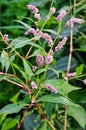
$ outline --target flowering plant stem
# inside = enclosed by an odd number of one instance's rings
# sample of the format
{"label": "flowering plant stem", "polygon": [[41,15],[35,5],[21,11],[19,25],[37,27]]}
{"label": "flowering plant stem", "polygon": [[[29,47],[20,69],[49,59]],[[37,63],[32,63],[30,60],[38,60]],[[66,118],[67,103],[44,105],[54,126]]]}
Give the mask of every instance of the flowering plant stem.
{"label": "flowering plant stem", "polygon": [[[66,81],[68,84],[68,75],[70,71],[71,61],[73,49],[73,26],[72,25],[73,23],[71,21],[70,34],[70,49],[69,54],[68,63],[66,75],[67,79]],[[64,130],[67,130],[67,106],[65,106],[65,110],[64,119]],[[68,97],[68,94],[65,96]]]}
{"label": "flowering plant stem", "polygon": [[27,106],[26,110],[23,115],[21,119],[20,120],[20,121],[17,126],[16,130],[20,130],[21,125],[25,118],[27,116],[30,109],[35,106],[35,108],[36,106],[38,110],[42,117],[43,118],[45,119],[48,124],[52,129],[52,130],[56,130],[56,129],[48,119],[41,107],[39,103],[37,101],[33,95],[32,96],[32,101],[34,101],[34,103],[32,103]]}

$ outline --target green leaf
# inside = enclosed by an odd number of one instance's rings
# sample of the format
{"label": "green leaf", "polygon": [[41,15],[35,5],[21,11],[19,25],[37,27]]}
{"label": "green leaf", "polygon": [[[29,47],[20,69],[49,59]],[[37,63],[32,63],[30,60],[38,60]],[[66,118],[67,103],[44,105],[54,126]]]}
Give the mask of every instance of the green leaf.
{"label": "green leaf", "polygon": [[3,124],[1,130],[8,130],[14,127],[15,127],[15,126],[18,122],[20,118],[18,115],[18,117],[14,119],[10,118],[7,118]]}
{"label": "green leaf", "polygon": [[57,32],[51,29],[43,29],[43,31],[45,31],[55,35],[57,35]]}
{"label": "green leaf", "polygon": [[[82,10],[86,9],[86,3],[85,3],[83,4],[81,5],[83,6],[79,6],[77,9],[76,7],[76,14],[80,12]],[[84,2],[85,2],[85,1],[84,0]]]}
{"label": "green leaf", "polygon": [[17,101],[17,100],[20,94],[20,91],[9,100],[14,103]]}
{"label": "green leaf", "polygon": [[19,66],[15,65],[17,64],[12,63],[12,64],[22,75],[27,81],[28,79],[28,78],[25,72],[20,69]]}
{"label": "green leaf", "polygon": [[26,104],[21,105],[15,104],[10,104],[8,105],[7,105],[1,109],[0,110],[0,114],[7,114],[18,113],[23,107],[24,109],[24,105]]}
{"label": "green leaf", "polygon": [[44,49],[40,48],[42,49],[38,49],[34,51],[32,55],[29,56],[31,57],[35,56],[39,54],[44,55],[45,53]]}
{"label": "green leaf", "polygon": [[13,55],[9,57],[7,52],[6,51],[2,51],[1,55],[0,60],[2,67],[2,71],[5,67],[6,72],[7,72],[10,66],[10,62],[14,61],[15,57],[15,55]]}
{"label": "green leaf", "polygon": [[83,68],[84,68],[84,64],[82,64],[76,68],[76,76],[78,76],[78,75],[82,74]]}
{"label": "green leaf", "polygon": [[86,113],[84,109],[82,109],[84,108],[79,105],[75,105],[73,106],[69,106],[67,110],[68,115],[73,117],[79,124],[82,128],[85,128],[86,117]]}
{"label": "green leaf", "polygon": [[37,44],[31,41],[35,40],[35,37],[31,39],[23,37],[19,37],[15,39],[10,43],[9,47],[12,46],[13,46],[13,49],[21,48],[27,45],[29,45],[39,48],[41,48],[40,45]]}
{"label": "green leaf", "polygon": [[14,20],[17,22],[22,24],[25,28],[30,29],[32,27],[30,26],[24,22],[23,22],[19,20]]}
{"label": "green leaf", "polygon": [[75,104],[71,102],[71,101],[64,97],[59,95],[54,95],[50,94],[48,95],[42,96],[42,97],[38,99],[38,102],[42,101],[45,102],[43,101],[48,102],[57,103],[65,105],[70,105],[68,106],[73,105]]}
{"label": "green leaf", "polygon": [[2,70],[3,70],[7,61],[7,53],[4,51],[3,50],[1,54],[0,61],[2,66]]}
{"label": "green leaf", "polygon": [[46,71],[46,68],[41,68],[43,69],[40,69],[34,74],[37,75]]}
{"label": "green leaf", "polygon": [[0,116],[0,125],[2,123],[5,118],[6,118],[7,114],[3,114],[1,115]]}
{"label": "green leaf", "polygon": [[72,90],[77,90],[81,88],[75,87],[67,83],[66,82],[66,81],[59,79],[49,79],[51,80],[46,80],[41,84],[44,86],[47,84],[51,84],[52,85],[57,89],[58,93],[64,95],[68,93],[74,91]]}
{"label": "green leaf", "polygon": [[32,71],[28,63],[23,59],[23,63],[25,72],[27,75],[29,80],[31,80],[32,72]]}

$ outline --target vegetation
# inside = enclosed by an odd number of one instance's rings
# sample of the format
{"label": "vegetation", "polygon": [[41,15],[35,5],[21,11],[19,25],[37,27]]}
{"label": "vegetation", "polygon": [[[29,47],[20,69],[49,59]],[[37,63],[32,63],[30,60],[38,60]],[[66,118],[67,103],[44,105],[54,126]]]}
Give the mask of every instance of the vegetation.
{"label": "vegetation", "polygon": [[31,0],[0,0],[0,12],[1,10],[0,19],[0,75],[0,129],[3,130],[86,130],[86,86],[86,62],[85,58],[86,52],[86,47],[85,43],[86,39],[86,0],[68,0]]}

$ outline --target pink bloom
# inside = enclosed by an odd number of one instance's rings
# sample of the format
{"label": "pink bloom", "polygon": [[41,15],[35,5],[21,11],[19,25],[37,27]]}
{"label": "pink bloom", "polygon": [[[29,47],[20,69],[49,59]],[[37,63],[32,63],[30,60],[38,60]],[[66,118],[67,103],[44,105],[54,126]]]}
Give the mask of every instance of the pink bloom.
{"label": "pink bloom", "polygon": [[59,43],[55,48],[55,52],[59,51],[62,47],[63,49],[63,47],[65,44],[67,40],[67,37],[64,37],[62,41],[60,42]]}
{"label": "pink bloom", "polygon": [[67,12],[63,9],[61,11],[60,9],[59,15],[55,18],[60,21],[66,16]]}
{"label": "pink bloom", "polygon": [[50,84],[46,84],[46,88],[50,89],[53,93],[57,94],[57,90],[54,88],[55,87]]}
{"label": "pink bloom", "polygon": [[76,72],[72,72],[74,73],[69,73],[66,75],[67,76],[63,78],[65,79],[66,81],[68,77],[75,77],[76,76]]}
{"label": "pink bloom", "polygon": [[33,5],[27,5],[27,8],[31,10],[32,11],[34,12],[32,13],[38,13],[39,11],[37,7]]}
{"label": "pink bloom", "polygon": [[50,10],[51,14],[54,14],[56,12],[56,8],[55,7],[51,7]]}
{"label": "pink bloom", "polygon": [[84,79],[83,82],[86,86],[86,79]]}
{"label": "pink bloom", "polygon": [[40,31],[39,34],[41,37],[47,41],[49,46],[51,47],[53,45],[53,41],[49,34],[45,33],[44,33]]}
{"label": "pink bloom", "polygon": [[34,73],[37,69],[37,66],[33,66],[32,69]]}
{"label": "pink bloom", "polygon": [[27,35],[31,33],[35,36],[37,35],[37,30],[36,30],[33,28],[30,29],[25,32],[25,35]]}
{"label": "pink bloom", "polygon": [[84,20],[77,18],[72,18],[66,22],[66,26],[70,26],[70,28],[72,24],[76,23],[80,24],[84,23]]}
{"label": "pink bloom", "polygon": [[35,12],[34,16],[37,20],[41,20],[40,14],[36,13]]}
{"label": "pink bloom", "polygon": [[53,60],[53,56],[49,55],[47,57],[46,55],[45,62],[46,64],[50,64]]}
{"label": "pink bloom", "polygon": [[75,77],[76,76],[76,72],[72,72],[74,73],[69,73],[68,72],[67,77]]}
{"label": "pink bloom", "polygon": [[8,37],[8,34],[4,34],[3,39],[3,40],[6,44],[9,40]]}
{"label": "pink bloom", "polygon": [[40,66],[42,67],[43,66],[45,62],[44,61],[44,57],[43,56],[39,54],[39,55],[36,56],[36,63]]}
{"label": "pink bloom", "polygon": [[33,80],[31,83],[32,89],[37,89],[37,86]]}

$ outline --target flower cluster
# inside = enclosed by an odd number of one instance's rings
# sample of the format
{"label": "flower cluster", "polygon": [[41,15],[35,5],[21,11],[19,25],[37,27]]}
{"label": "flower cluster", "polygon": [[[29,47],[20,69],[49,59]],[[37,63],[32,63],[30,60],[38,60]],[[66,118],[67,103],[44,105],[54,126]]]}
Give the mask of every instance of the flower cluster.
{"label": "flower cluster", "polygon": [[38,8],[36,6],[32,5],[27,5],[28,10],[29,8],[34,14],[35,12],[35,14],[39,12]]}
{"label": "flower cluster", "polygon": [[37,86],[33,80],[31,83],[32,89],[37,89]]}
{"label": "flower cluster", "polygon": [[33,5],[27,5],[27,8],[31,10],[34,14],[34,16],[37,20],[41,20],[40,14],[38,13],[39,11],[37,7]]}
{"label": "flower cluster", "polygon": [[69,27],[73,26],[74,22],[75,23],[81,24],[84,23],[84,20],[77,18],[72,18],[66,22],[66,26],[70,26]]}
{"label": "flower cluster", "polygon": [[51,7],[50,10],[51,14],[54,14],[56,12],[56,8],[55,7]]}
{"label": "flower cluster", "polygon": [[55,52],[59,51],[62,47],[63,49],[63,47],[65,44],[67,40],[67,37],[64,37],[62,41],[55,47]]}
{"label": "flower cluster", "polygon": [[37,14],[34,14],[34,16],[37,20],[41,20],[41,17],[39,13],[35,13]]}
{"label": "flower cluster", "polygon": [[[36,58],[36,63],[41,67],[43,67],[44,64],[48,64],[52,63],[53,59],[53,56],[51,55],[47,55],[45,58],[41,55],[37,55]],[[34,70],[34,69],[33,68],[33,70]]]}
{"label": "flower cluster", "polygon": [[37,66],[33,66],[32,69],[34,73],[37,69]]}
{"label": "flower cluster", "polygon": [[67,73],[66,77],[63,78],[65,79],[66,81],[68,77],[75,77],[76,76],[76,72],[72,72],[74,73]]}
{"label": "flower cluster", "polygon": [[4,43],[7,43],[9,41],[8,36],[8,34],[4,34],[3,39]]}
{"label": "flower cluster", "polygon": [[39,54],[39,55],[36,56],[36,63],[40,66],[42,67],[44,64],[45,63],[44,58],[43,56]]}
{"label": "flower cluster", "polygon": [[84,79],[83,82],[86,86],[86,79]]}
{"label": "flower cluster", "polygon": [[69,73],[68,72],[67,77],[75,77],[76,76],[76,72],[72,72],[74,73]]}
{"label": "flower cluster", "polygon": [[52,63],[53,59],[53,56],[51,55],[47,55],[45,59],[45,63],[48,64]]}
{"label": "flower cluster", "polygon": [[53,41],[50,35],[46,33],[44,33],[40,31],[39,34],[41,37],[47,41],[49,46],[51,47],[53,45]]}
{"label": "flower cluster", "polygon": [[57,94],[57,90],[54,88],[55,87],[50,84],[46,84],[46,88],[50,89],[51,91],[52,92],[56,94]]}
{"label": "flower cluster", "polygon": [[37,30],[33,29],[35,28],[31,28],[25,32],[25,35],[27,35],[31,33],[35,36],[37,35]]}
{"label": "flower cluster", "polygon": [[56,18],[56,20],[60,21],[66,16],[67,12],[63,9],[61,10],[60,10],[59,14]]}
{"label": "flower cluster", "polygon": [[46,33],[44,33],[41,31],[39,31],[33,28],[31,28],[25,32],[25,35],[27,35],[31,33],[36,37],[36,36],[40,36],[47,41],[49,46],[51,47],[53,45],[53,41],[50,35]]}

